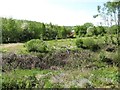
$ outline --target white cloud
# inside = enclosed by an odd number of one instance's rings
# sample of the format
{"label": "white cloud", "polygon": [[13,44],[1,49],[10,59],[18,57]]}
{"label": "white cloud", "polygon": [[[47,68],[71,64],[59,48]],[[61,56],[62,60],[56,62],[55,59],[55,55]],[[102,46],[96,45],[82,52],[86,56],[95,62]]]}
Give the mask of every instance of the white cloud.
{"label": "white cloud", "polygon": [[[52,22],[53,24],[66,25],[78,25],[82,24],[86,22],[90,22],[97,23],[93,19],[91,14],[89,14],[89,16],[87,11],[82,11],[82,10],[79,12],[75,11],[65,8],[58,6],[54,4],[49,4],[50,0],[0,0],[0,16],[5,17],[12,17],[18,19],[25,19],[38,21],[48,23]],[[80,0],[76,0],[74,1],[78,1]],[[70,0],[73,1],[75,0]]]}

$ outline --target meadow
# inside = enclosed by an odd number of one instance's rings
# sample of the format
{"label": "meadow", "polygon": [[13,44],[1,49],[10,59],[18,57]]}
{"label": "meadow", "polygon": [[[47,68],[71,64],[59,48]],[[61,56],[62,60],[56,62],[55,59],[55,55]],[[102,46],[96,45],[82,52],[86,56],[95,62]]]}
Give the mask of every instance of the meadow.
{"label": "meadow", "polygon": [[[113,40],[108,36],[107,42],[105,36],[99,36],[99,38],[97,37],[89,37],[73,38],[65,39],[51,40],[43,41],[47,48],[43,50],[38,41],[39,41],[39,39],[35,45],[35,38],[34,40],[34,44],[32,43],[27,43],[31,41],[29,41],[25,43],[18,43],[2,44],[0,47],[2,48],[1,51],[3,55],[3,59],[2,74],[1,76],[2,80],[2,88],[33,88],[114,88],[112,89],[120,87],[119,86],[119,80],[118,63],[119,59],[117,56],[117,40],[115,36],[113,36]],[[85,41],[81,47],[77,47],[80,46],[76,43],[80,40],[81,43],[81,40]],[[95,46],[92,44],[99,45],[99,48],[91,47],[88,46]],[[37,46],[38,44],[40,48],[33,49],[33,46]],[[90,44],[89,40],[93,40],[96,42],[94,43]],[[30,45],[33,51],[30,51],[27,46]]]}

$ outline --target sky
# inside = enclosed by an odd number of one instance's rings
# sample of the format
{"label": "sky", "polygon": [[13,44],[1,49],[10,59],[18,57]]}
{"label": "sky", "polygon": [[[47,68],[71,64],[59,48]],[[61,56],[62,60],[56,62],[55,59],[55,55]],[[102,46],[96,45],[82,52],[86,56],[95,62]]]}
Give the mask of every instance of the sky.
{"label": "sky", "polygon": [[51,22],[52,24],[61,25],[70,26],[81,25],[87,22],[90,22],[94,24],[94,25],[98,25],[101,20],[102,22],[101,18],[93,18],[93,15],[95,15],[99,12],[97,12],[97,7],[98,5],[102,5],[103,3],[109,1],[107,0],[0,0],[0,17],[6,17],[10,18],[19,19],[29,20],[36,21],[40,22],[49,23]]}

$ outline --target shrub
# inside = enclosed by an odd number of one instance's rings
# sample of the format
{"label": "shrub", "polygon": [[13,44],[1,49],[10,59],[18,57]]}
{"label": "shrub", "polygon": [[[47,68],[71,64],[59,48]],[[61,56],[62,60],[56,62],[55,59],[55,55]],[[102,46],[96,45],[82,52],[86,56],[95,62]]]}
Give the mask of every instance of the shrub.
{"label": "shrub", "polygon": [[83,42],[83,47],[87,48],[85,49],[91,49],[89,50],[95,51],[99,49],[100,49],[99,45],[97,44],[93,38],[86,38]]}
{"label": "shrub", "polygon": [[88,49],[92,48],[90,47],[93,46],[95,43],[93,39],[91,38],[88,38],[84,39],[83,43],[84,47],[88,48]]}
{"label": "shrub", "polygon": [[116,66],[120,66],[119,65],[120,60],[119,62],[120,58],[118,52],[116,52],[112,54],[111,57],[111,58],[113,62]]}
{"label": "shrub", "polygon": [[109,55],[110,54],[104,53],[106,52],[101,52],[99,55],[99,59],[103,62],[107,63],[108,65],[112,65],[114,63],[113,60]]}
{"label": "shrub", "polygon": [[25,44],[25,46],[28,50],[28,51],[32,52],[30,51],[42,52],[46,52],[47,50],[47,46],[44,41],[37,39],[33,39],[29,41]]}
{"label": "shrub", "polygon": [[95,51],[99,49],[100,49],[100,47],[95,41],[93,38],[87,38],[83,40],[81,39],[77,39],[76,41],[76,45],[78,48],[89,49],[93,51]]}
{"label": "shrub", "polygon": [[77,39],[76,41],[76,45],[79,49],[80,48],[83,46],[83,40],[81,39]]}
{"label": "shrub", "polygon": [[90,48],[92,51],[96,51],[100,49],[100,46],[97,44],[95,44]]}
{"label": "shrub", "polygon": [[95,29],[96,31],[95,27],[93,27],[89,26],[91,27],[87,28],[87,32],[86,36],[91,36],[95,35]]}

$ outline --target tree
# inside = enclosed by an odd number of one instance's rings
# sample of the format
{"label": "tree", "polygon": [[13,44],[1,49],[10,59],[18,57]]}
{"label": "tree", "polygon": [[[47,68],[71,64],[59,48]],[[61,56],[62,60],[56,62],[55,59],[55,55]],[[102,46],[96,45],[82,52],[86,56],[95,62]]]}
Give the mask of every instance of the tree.
{"label": "tree", "polygon": [[74,27],[74,28],[76,35],[78,35],[80,37],[85,36],[85,35],[87,32],[87,28],[95,26],[91,23],[85,23],[85,24],[80,26],[78,25]]}
{"label": "tree", "polygon": [[108,33],[113,34],[117,34],[118,26],[116,25],[112,25],[114,26],[111,26],[109,31],[108,32]]}
{"label": "tree", "polygon": [[93,24],[88,22],[89,23],[86,23],[82,26],[85,26],[87,28],[95,26]]}
{"label": "tree", "polygon": [[103,4],[103,8],[102,6],[97,6],[98,14],[93,16],[95,18],[99,16],[102,17],[105,22],[105,25],[112,26],[113,24],[117,24],[118,20],[117,18],[118,16],[118,9],[116,9],[120,6],[120,2],[107,2]]}
{"label": "tree", "polygon": [[96,29],[96,35],[102,35],[106,33],[105,28],[102,26],[97,26]]}
{"label": "tree", "polygon": [[67,31],[65,27],[63,25],[61,28],[61,38],[67,38]]}
{"label": "tree", "polygon": [[42,39],[46,39],[46,28],[44,23],[42,23],[41,26],[42,30],[41,28],[41,37]]}
{"label": "tree", "polygon": [[90,36],[97,35],[97,31],[95,26],[93,27],[91,27],[87,28],[87,34],[85,35]]}
{"label": "tree", "polygon": [[79,35],[78,33],[79,37],[84,36],[85,36],[85,35],[87,32],[87,27],[84,25],[78,27],[79,31]]}

